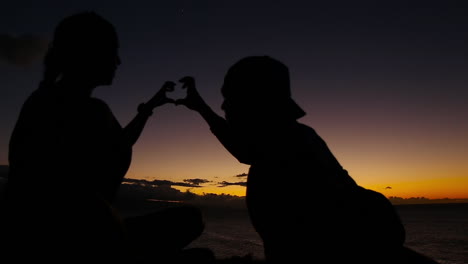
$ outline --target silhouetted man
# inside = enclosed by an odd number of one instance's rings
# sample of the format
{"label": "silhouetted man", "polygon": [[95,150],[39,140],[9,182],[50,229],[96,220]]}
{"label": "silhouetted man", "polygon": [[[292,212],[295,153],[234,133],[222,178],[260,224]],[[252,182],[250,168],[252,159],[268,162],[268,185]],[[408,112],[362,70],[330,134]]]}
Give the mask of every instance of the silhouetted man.
{"label": "silhouetted man", "polygon": [[339,163],[322,138],[310,127],[297,121],[306,114],[291,97],[289,74],[288,68],[282,62],[267,56],[254,56],[241,59],[230,68],[225,76],[221,91],[224,99],[222,106],[226,118],[219,117],[204,101],[195,88],[195,79],[189,76],[181,79],[187,89],[187,97],[175,102],[198,112],[209,125],[211,130],[228,151],[241,162],[250,165],[247,182],[246,201],[252,223],[263,241],[266,260],[271,263],[405,263],[408,259],[403,246],[405,239],[405,231],[398,215],[390,202],[382,194],[359,186]]}

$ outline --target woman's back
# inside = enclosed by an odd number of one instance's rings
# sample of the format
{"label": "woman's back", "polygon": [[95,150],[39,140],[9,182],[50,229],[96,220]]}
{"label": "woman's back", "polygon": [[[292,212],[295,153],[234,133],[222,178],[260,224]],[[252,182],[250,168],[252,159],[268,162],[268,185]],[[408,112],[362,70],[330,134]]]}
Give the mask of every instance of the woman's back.
{"label": "woman's back", "polygon": [[[104,178],[105,174],[98,174],[104,171],[100,164],[105,165],[109,157],[99,157],[95,154],[103,154],[102,146],[96,145],[94,151],[91,147],[98,141],[91,133],[86,134],[85,131],[99,133],[97,127],[92,127],[92,119],[85,121],[91,116],[99,116],[99,113],[94,113],[87,100],[71,100],[55,87],[35,90],[24,104],[10,140],[10,169],[7,193],[8,218],[10,227],[9,246],[12,251],[22,248],[34,249],[35,253],[50,255],[51,250],[74,255],[75,250],[82,250],[85,244],[89,252],[99,251],[108,245],[114,248],[123,235],[119,220],[114,213],[111,206],[98,191],[99,175]],[[75,131],[69,129],[80,126],[83,128]],[[96,159],[102,159],[102,164]],[[110,153],[114,150],[106,150]]]}
{"label": "woman's back", "polygon": [[34,91],[24,104],[10,140],[9,158],[10,162],[10,179],[13,185],[18,184],[22,186],[17,190],[31,187],[33,191],[41,187],[46,189],[86,191],[88,189],[102,193],[109,200],[113,199],[116,190],[121,182],[114,179],[122,179],[128,169],[131,159],[131,146],[125,145],[122,129],[105,103],[97,99],[91,98],[73,98],[66,93],[64,87],[55,87],[43,88]]}

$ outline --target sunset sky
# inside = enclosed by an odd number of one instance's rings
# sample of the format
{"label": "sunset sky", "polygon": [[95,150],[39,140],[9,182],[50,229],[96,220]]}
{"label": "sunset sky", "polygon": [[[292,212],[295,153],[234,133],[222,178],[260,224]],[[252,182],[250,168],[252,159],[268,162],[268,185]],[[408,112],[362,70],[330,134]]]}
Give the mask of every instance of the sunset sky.
{"label": "sunset sky", "polygon": [[[38,86],[42,72],[41,60],[56,24],[64,17],[80,11],[94,10],[114,24],[119,35],[121,64],[113,85],[99,87],[93,95],[107,102],[122,125],[126,125],[136,113],[137,105],[149,99],[166,80],[176,81],[186,75],[195,76],[200,93],[216,112],[222,115],[220,88],[227,69],[238,60],[248,55],[269,55],[285,63],[290,69],[292,96],[308,114],[299,121],[314,128],[326,142],[341,164],[360,185],[381,192],[387,196],[441,198],[468,198],[468,5],[449,6],[448,1],[427,1],[424,8],[408,0],[398,6],[394,0],[359,6],[359,0],[348,5],[335,3],[327,6],[307,1],[180,0],[162,1],[18,1],[1,4],[0,18],[0,165],[8,165],[8,141],[23,101]],[[194,179],[207,180],[201,187],[189,187],[194,193],[219,193],[245,195],[245,183],[248,166],[240,163],[227,152],[211,133],[203,118],[183,106],[165,105],[155,111],[133,151],[134,157],[127,178],[170,181],[177,189]],[[292,188],[302,182],[292,182],[288,175],[284,175],[285,186]],[[179,99],[183,94],[178,86],[179,90],[168,96]]]}

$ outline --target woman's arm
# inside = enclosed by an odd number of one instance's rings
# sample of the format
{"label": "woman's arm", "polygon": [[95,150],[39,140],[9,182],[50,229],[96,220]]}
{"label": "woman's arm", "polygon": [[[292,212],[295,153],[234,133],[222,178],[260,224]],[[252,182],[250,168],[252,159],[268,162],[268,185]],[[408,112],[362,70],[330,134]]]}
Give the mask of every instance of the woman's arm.
{"label": "woman's arm", "polygon": [[132,146],[136,143],[142,132],[146,124],[149,117],[153,114],[153,110],[158,107],[167,103],[172,103],[175,101],[166,96],[166,92],[174,90],[175,83],[173,82],[167,81],[157,93],[148,101],[139,105],[137,114],[123,130],[124,136],[125,141],[128,146]]}

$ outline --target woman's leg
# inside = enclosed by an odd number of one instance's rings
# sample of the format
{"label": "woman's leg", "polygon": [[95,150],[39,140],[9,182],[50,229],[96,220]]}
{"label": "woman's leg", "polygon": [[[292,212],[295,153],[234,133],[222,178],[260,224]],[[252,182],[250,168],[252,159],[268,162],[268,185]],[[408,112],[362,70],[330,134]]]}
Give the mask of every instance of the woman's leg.
{"label": "woman's leg", "polygon": [[204,224],[201,212],[198,208],[192,206],[183,205],[166,208],[139,216],[130,217],[123,220],[126,228],[130,244],[135,251],[137,255],[145,259],[166,259],[176,255],[194,240],[201,235],[204,229]]}

